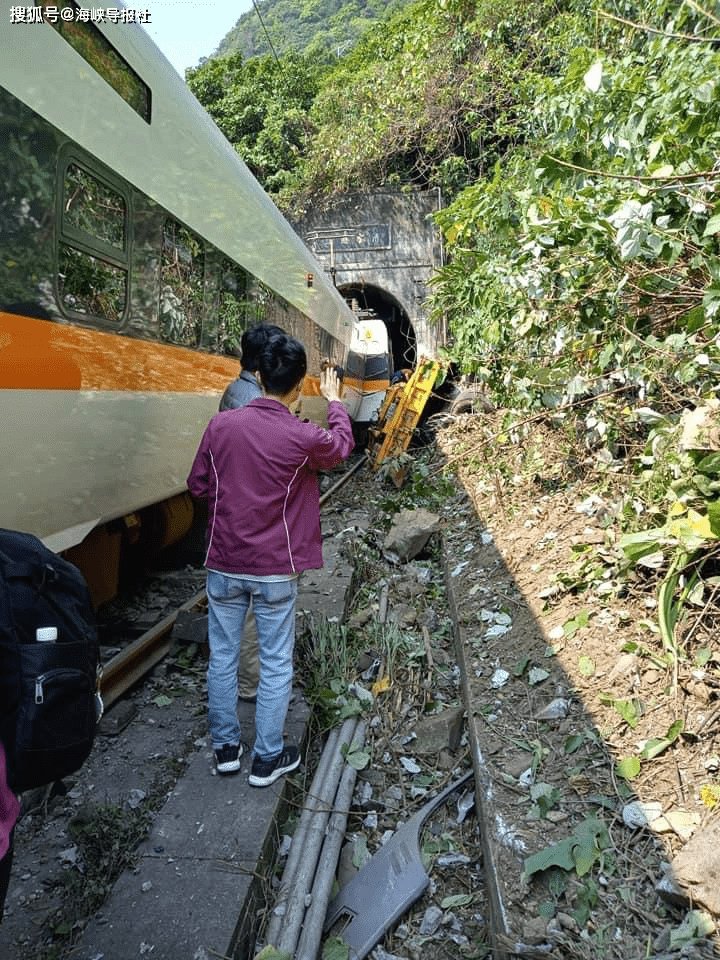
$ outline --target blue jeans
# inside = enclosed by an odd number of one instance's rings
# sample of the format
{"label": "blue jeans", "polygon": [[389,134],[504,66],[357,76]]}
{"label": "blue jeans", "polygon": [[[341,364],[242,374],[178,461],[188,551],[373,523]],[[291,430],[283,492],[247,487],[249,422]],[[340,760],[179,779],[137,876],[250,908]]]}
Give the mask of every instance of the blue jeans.
{"label": "blue jeans", "polygon": [[283,728],[291,695],[295,628],[295,613],[298,579],[275,582],[247,580],[213,571],[207,571],[208,621],[210,655],[207,676],[209,710],[208,721],[213,748],[217,749],[226,744],[239,745],[241,733],[237,715],[238,665],[245,619],[251,599],[255,615],[259,644],[260,670],[255,717],[256,735],[254,753],[262,760],[274,759],[283,749]]}

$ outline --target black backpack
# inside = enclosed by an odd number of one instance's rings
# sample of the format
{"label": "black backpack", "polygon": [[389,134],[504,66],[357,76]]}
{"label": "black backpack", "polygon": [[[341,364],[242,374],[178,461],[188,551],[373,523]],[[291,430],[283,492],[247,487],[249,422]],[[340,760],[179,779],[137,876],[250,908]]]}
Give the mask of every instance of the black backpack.
{"label": "black backpack", "polygon": [[9,785],[17,793],[62,779],[79,769],[91,751],[102,704],[99,694],[99,645],[94,611],[87,583],[78,568],[48,549],[33,535],[0,528],[0,734],[7,756]]}

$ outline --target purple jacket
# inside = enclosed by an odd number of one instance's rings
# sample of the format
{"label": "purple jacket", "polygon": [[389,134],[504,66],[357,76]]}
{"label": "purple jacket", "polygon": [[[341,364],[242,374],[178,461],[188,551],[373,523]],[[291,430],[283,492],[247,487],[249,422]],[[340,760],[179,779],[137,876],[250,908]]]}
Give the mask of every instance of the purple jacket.
{"label": "purple jacket", "polygon": [[18,798],[10,789],[7,783],[5,749],[0,741],[0,860],[5,856],[9,848],[10,836],[20,811],[20,804]]}
{"label": "purple jacket", "polygon": [[335,400],[328,405],[328,430],[298,419],[279,401],[261,396],[242,408],[219,412],[209,421],[186,483],[195,497],[207,497],[209,508],[207,567],[223,572],[261,575],[288,574],[323,567],[317,471],[330,469],[344,460],[352,451],[354,444],[350,419],[342,403]]}

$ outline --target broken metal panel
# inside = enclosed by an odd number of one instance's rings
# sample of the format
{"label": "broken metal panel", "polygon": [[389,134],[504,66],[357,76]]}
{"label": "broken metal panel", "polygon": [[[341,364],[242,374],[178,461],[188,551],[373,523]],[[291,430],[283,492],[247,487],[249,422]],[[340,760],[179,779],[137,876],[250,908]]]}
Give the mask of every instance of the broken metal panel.
{"label": "broken metal panel", "polygon": [[338,935],[349,948],[349,960],[363,960],[389,929],[420,896],[429,884],[429,878],[423,865],[419,842],[421,828],[432,812],[474,775],[472,769],[422,807],[375,855],[337,895],[329,904],[325,922],[325,932],[329,931],[346,915],[351,920]]}

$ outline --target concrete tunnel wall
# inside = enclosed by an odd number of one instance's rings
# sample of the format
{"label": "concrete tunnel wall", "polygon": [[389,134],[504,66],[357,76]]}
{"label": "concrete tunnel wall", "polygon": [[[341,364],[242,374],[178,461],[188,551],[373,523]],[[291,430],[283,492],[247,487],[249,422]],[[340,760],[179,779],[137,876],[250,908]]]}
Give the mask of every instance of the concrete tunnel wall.
{"label": "concrete tunnel wall", "polygon": [[[441,205],[440,190],[404,192],[388,190],[345,193],[322,207],[316,206],[292,225],[327,272],[334,275],[335,284],[343,294],[355,296],[361,308],[383,304],[397,317],[397,329],[390,332],[393,341],[403,336],[415,341],[405,353],[415,359],[434,356],[445,341],[445,331],[429,323],[427,304],[429,279],[442,264],[443,256],[440,233],[430,217]],[[393,351],[397,365],[400,352],[396,342]]]}

